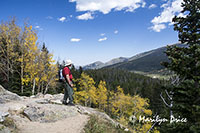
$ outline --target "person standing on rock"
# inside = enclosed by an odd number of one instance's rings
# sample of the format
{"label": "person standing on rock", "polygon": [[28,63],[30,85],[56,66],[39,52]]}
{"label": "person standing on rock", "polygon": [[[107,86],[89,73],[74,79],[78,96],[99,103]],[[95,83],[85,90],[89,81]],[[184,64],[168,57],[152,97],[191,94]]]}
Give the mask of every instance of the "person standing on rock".
{"label": "person standing on rock", "polygon": [[[64,81],[65,85],[65,89],[63,101],[63,104],[67,105],[74,106],[73,101],[73,84],[72,80],[73,78],[72,74],[70,70],[72,67],[72,62],[71,60],[67,60],[66,63],[66,64],[62,72],[63,76],[65,80]],[[69,101],[67,104],[67,100],[69,97]]]}

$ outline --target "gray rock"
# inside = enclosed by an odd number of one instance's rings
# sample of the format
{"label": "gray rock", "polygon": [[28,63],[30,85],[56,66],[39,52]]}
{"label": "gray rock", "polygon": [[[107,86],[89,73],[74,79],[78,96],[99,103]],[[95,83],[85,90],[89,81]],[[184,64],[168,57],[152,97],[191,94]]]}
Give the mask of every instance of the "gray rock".
{"label": "gray rock", "polygon": [[0,122],[3,122],[8,115],[9,117],[9,112],[0,112]]}
{"label": "gray rock", "polygon": [[50,99],[39,99],[41,100],[37,100],[36,103],[43,104],[49,104],[50,103]]}
{"label": "gray rock", "polygon": [[41,110],[37,107],[31,106],[32,107],[27,107],[24,111],[24,115],[31,121],[36,121],[40,120],[41,117],[44,117],[44,112],[40,111]]}
{"label": "gray rock", "polygon": [[106,113],[98,111],[98,110],[93,108],[85,107],[78,105],[77,108],[79,113],[84,114],[93,114],[100,117],[101,118],[108,120],[110,122],[117,127],[118,125],[120,128],[124,128],[124,126],[110,118]]}
{"label": "gray rock", "polygon": [[2,104],[12,101],[17,101],[22,100],[22,98],[16,94],[6,90],[0,85],[0,104]]}
{"label": "gray rock", "polygon": [[49,101],[49,103],[54,104],[62,105],[62,100],[53,100],[53,99]]}
{"label": "gray rock", "polygon": [[24,110],[24,114],[28,119],[32,121],[45,122],[54,122],[58,120],[64,119],[66,118],[75,116],[79,114],[76,107],[67,106],[54,104],[33,104],[35,105],[31,105]]}
{"label": "gray rock", "polygon": [[34,97],[37,98],[43,98],[44,96],[44,94],[40,93],[39,93]]}
{"label": "gray rock", "polygon": [[36,96],[35,95],[31,95],[30,98],[36,98]]}
{"label": "gray rock", "polygon": [[11,115],[20,114],[21,114],[26,107],[26,105],[18,103],[11,105],[10,103],[10,106],[8,107],[8,111]]}
{"label": "gray rock", "polygon": [[89,115],[91,114],[91,111],[89,111],[81,106],[80,105],[78,106],[77,107],[78,110],[77,110],[80,114],[84,114]]}
{"label": "gray rock", "polygon": [[45,99],[49,99],[53,98],[53,95],[49,94],[45,94],[44,97]]}
{"label": "gray rock", "polygon": [[53,98],[51,99],[58,100],[62,100],[64,96],[65,95],[61,93],[59,94],[53,95]]}
{"label": "gray rock", "polygon": [[37,100],[36,103],[41,104],[57,104],[62,105],[62,100],[58,99],[39,99],[41,100]]}
{"label": "gray rock", "polygon": [[125,128],[124,131],[128,132],[130,130],[127,128]]}
{"label": "gray rock", "polygon": [[11,130],[3,125],[1,123],[0,125],[0,133],[11,133]]}

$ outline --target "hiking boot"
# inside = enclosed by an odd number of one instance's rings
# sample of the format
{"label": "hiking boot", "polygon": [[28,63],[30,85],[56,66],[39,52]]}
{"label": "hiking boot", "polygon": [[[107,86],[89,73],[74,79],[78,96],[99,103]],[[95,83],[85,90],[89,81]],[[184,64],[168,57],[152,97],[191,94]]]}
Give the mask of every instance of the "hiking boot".
{"label": "hiking boot", "polygon": [[68,103],[67,105],[72,106],[76,106],[72,103]]}
{"label": "hiking boot", "polygon": [[62,104],[66,105],[69,104],[65,101],[63,101]]}

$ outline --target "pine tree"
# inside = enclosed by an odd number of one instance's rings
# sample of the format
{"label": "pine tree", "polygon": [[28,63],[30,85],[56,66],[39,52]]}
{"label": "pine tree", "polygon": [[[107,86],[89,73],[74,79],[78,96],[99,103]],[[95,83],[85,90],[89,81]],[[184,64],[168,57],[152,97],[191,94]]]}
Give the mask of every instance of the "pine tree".
{"label": "pine tree", "polygon": [[14,18],[13,17],[10,21],[6,22],[2,22],[0,25],[0,84],[12,91],[14,86],[14,88],[18,88],[18,83],[17,83],[19,79],[18,73],[17,73],[19,68],[17,65],[18,51],[20,41],[19,43],[19,41],[21,29],[20,27],[16,25],[16,19]]}
{"label": "pine tree", "polygon": [[182,6],[183,8],[182,12],[186,17],[179,17],[175,16],[173,19],[174,25],[174,30],[178,32],[180,41],[186,45],[184,47],[172,46],[168,46],[166,53],[170,61],[169,63],[163,63],[167,68],[175,73],[178,77],[174,81],[171,88],[169,91],[171,91],[174,93],[173,98],[174,102],[173,109],[174,116],[177,117],[179,116],[187,118],[187,123],[177,123],[173,125],[174,127],[167,128],[172,130],[169,132],[199,132],[200,130],[200,72],[200,0],[183,0]]}
{"label": "pine tree", "polygon": [[[40,51],[39,47],[39,43],[37,43],[37,36],[36,32],[32,28],[32,27],[25,23],[24,29],[16,24],[16,19],[14,18],[10,21],[6,22],[2,22],[0,26],[0,82],[5,88],[9,88],[9,90],[22,95],[30,95],[31,93],[30,87],[32,90],[32,94],[34,94],[37,87],[37,93],[42,92],[47,92],[49,88],[55,86],[55,79],[57,72],[57,68],[54,64],[53,55],[49,53],[48,49],[43,44],[43,47]],[[45,86],[45,91],[44,89]]]}

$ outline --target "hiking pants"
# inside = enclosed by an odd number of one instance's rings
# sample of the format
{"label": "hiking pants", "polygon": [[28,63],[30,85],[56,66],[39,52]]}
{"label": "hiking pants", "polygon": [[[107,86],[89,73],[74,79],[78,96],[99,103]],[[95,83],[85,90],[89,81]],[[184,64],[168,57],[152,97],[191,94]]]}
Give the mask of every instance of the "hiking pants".
{"label": "hiking pants", "polygon": [[65,88],[63,101],[66,102],[67,102],[68,97],[69,99],[69,103],[73,103],[73,89],[65,80],[64,85],[65,83]]}

